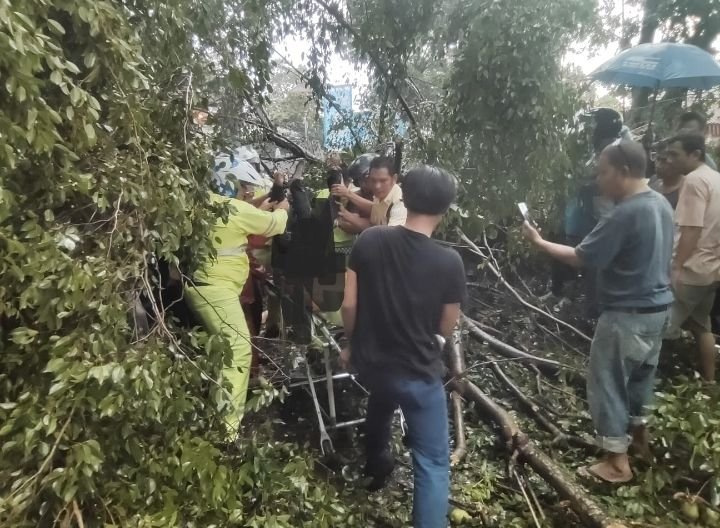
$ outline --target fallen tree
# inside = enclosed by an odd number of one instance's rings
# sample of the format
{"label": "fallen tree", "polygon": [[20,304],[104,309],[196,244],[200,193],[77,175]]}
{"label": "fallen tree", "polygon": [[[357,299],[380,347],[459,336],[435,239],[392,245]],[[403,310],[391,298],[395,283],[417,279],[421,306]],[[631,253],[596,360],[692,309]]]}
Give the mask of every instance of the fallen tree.
{"label": "fallen tree", "polygon": [[[621,528],[625,525],[609,516],[567,472],[546,455],[535,447],[529,438],[519,427],[511,415],[487,394],[465,377],[461,376],[454,376],[447,385],[467,400],[473,401],[486,421],[497,428],[499,436],[511,457],[521,464],[525,464],[531,468],[564,499],[568,500],[571,507],[585,525],[594,528]],[[454,340],[448,347],[448,360],[451,373],[463,373],[464,356],[461,341]]]}
{"label": "fallen tree", "polygon": [[484,253],[462,230],[457,229],[458,236],[467,245],[470,252],[484,259],[488,268],[492,273],[519,302],[528,309],[545,317],[571,331],[579,337],[590,343],[591,338],[577,328],[563,320],[556,317],[547,311],[534,305],[523,298],[512,285],[510,285],[500,271],[499,265],[489,256]]}
{"label": "fallen tree", "polygon": [[536,366],[539,369],[551,375],[558,375],[563,369],[576,374],[575,369],[569,365],[565,365],[557,361],[536,356],[520,350],[496,338],[483,330],[478,326],[477,322],[465,315],[461,315],[462,322],[469,335],[474,339],[482,343],[486,343],[497,352],[506,357],[520,360]]}
{"label": "fallen tree", "polygon": [[[455,444],[454,449],[451,455],[451,465],[456,465],[464,459],[467,451],[463,410],[463,401],[462,397],[458,392],[453,390],[450,395],[453,413],[453,421],[455,437]],[[461,331],[456,331],[453,335],[452,339],[447,342],[445,351],[449,354],[453,347],[458,346],[462,338]],[[464,358],[461,356],[455,366],[458,370],[450,372],[452,376],[461,376],[465,369]]]}

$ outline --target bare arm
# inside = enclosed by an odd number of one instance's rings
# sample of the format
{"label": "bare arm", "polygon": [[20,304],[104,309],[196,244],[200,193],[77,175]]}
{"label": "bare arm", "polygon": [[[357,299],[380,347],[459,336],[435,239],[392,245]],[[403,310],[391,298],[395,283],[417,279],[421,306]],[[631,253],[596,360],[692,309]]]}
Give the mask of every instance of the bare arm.
{"label": "bare arm", "polygon": [[357,312],[357,275],[352,269],[347,269],[346,276],[344,298],[341,309],[341,313],[346,337],[349,339],[351,338],[355,328]]}
{"label": "bare arm", "polygon": [[460,314],[460,303],[455,303],[451,304],[444,304],[440,324],[440,332],[442,336],[447,338],[451,336],[455,329],[458,323]]}
{"label": "bare arm", "polygon": [[546,253],[553,258],[570,266],[578,268],[582,267],[583,263],[576,251],[574,247],[553,243],[542,239],[534,245],[540,250]]}
{"label": "bare arm", "polygon": [[254,198],[249,202],[254,206],[260,208],[263,203],[269,198],[270,194],[269,192]]}
{"label": "bare arm", "polygon": [[362,197],[358,194],[352,192],[348,197],[349,201],[353,203],[356,207],[359,210],[363,213],[369,215],[371,212],[373,202]]}
{"label": "bare arm", "polygon": [[677,270],[681,269],[696,249],[702,232],[702,227],[680,226],[680,235],[677,246],[675,258],[673,262],[673,269]]}
{"label": "bare arm", "polygon": [[364,198],[358,194],[352,191],[344,185],[338,184],[332,186],[331,191],[332,195],[337,197],[344,198],[355,205],[358,210],[363,214],[370,215],[373,202]]}
{"label": "bare arm", "polygon": [[349,234],[358,234],[371,226],[370,219],[364,218],[357,214],[348,212],[344,207],[342,207],[338,216],[338,226],[344,231]]}
{"label": "bare arm", "polygon": [[573,247],[550,242],[544,240],[537,229],[536,229],[526,221],[523,225],[523,235],[537,248],[541,251],[547,254],[553,258],[568,265],[578,268],[584,266],[582,261]]}

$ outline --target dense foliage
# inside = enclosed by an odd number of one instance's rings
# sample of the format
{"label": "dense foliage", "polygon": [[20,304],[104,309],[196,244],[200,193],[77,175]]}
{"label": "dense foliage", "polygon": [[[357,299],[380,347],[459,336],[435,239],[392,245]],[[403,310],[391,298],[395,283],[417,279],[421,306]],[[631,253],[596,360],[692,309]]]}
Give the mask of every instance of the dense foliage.
{"label": "dense foliage", "polygon": [[192,102],[215,76],[234,71],[235,89],[260,94],[268,74],[267,17],[274,6],[249,2],[4,0],[0,4],[0,145],[0,350],[0,526],[72,525],[85,526],[298,526],[312,518],[312,526],[332,526],[338,511],[332,494],[313,480],[311,465],[295,448],[249,435],[229,450],[221,413],[226,403],[225,390],[214,380],[224,361],[224,347],[198,334],[180,331],[162,317],[163,306],[154,306],[156,326],[140,334],[131,315],[135,300],[151,297],[157,259],[196,265],[209,251],[208,229],[217,213],[207,205],[208,140],[191,123]]}
{"label": "dense foliage", "polygon": [[[437,161],[461,174],[464,188],[463,206],[471,217],[494,221],[514,211],[514,202],[525,198],[549,208],[586,152],[565,134],[580,103],[579,84],[561,60],[571,43],[591,36],[596,20],[594,1],[350,1],[340,4],[323,0],[0,0],[0,435],[0,526],[161,526],[368,526],[362,505],[351,515],[340,507],[338,493],[321,480],[300,447],[275,441],[264,427],[254,427],[230,446],[222,417],[227,394],[216,376],[227,359],[223,343],[177,327],[152,300],[159,260],[177,264],[188,273],[211,253],[208,231],[217,214],[207,200],[207,165],[212,147],[243,138],[280,140],[275,124],[299,130],[297,119],[313,119],[313,106],[326,97],[327,69],[333,52],[341,49],[366,69],[371,89],[367,99],[376,109],[376,143],[391,139],[393,120],[399,115],[411,124],[408,161]],[[306,39],[311,49],[296,72],[306,88],[293,92],[285,107],[266,110],[281,98],[273,95],[273,43],[286,35]],[[696,464],[717,458],[716,440],[698,419],[662,421],[668,443],[707,439],[698,452],[673,455],[671,471],[687,456]],[[673,398],[670,390],[661,400],[670,417],[685,412],[698,414],[706,400]],[[212,116],[213,135],[194,126],[192,110],[210,104],[219,110]],[[665,475],[651,491],[636,491],[640,510],[670,488]],[[152,326],[138,329],[132,310],[140,299],[150,303]],[[675,22],[669,34],[691,39],[685,15],[665,10],[663,16]],[[486,501],[496,475],[483,466],[475,495]],[[477,445],[489,443],[487,430]]]}

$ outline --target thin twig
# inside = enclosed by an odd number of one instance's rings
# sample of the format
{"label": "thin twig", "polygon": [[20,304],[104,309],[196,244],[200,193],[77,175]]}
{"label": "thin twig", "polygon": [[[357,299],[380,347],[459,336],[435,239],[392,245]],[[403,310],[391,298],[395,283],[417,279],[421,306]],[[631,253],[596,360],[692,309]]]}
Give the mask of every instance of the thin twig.
{"label": "thin twig", "polygon": [[522,480],[519,475],[516,468],[513,468],[512,472],[517,482],[522,495],[529,509],[536,527],[538,528],[542,528],[540,523],[536,515],[534,507],[529,498]]}
{"label": "thin twig", "polygon": [[51,449],[38,470],[30,477],[26,480],[11,493],[10,496],[11,497],[17,494],[40,476],[51,462],[64,435],[64,434],[72,419],[76,408],[74,403],[69,415],[59,432],[57,437]]}
{"label": "thin twig", "polygon": [[574,435],[570,435],[562,431],[550,420],[540,412],[540,406],[524,393],[507,375],[498,364],[493,364],[492,367],[497,377],[521,403],[525,407],[532,418],[543,428],[554,435],[553,444],[570,444],[581,447],[594,453],[597,451],[597,447],[594,443],[589,442],[578,436]]}
{"label": "thin twig", "polygon": [[557,333],[546,327],[540,322],[535,322],[539,327],[549,335],[553,337],[558,340],[561,344],[568,348],[572,351],[586,359],[588,358],[588,354],[583,352],[576,347],[570,344],[570,343]]}
{"label": "thin twig", "polygon": [[[415,130],[421,150],[425,148],[426,142],[420,126],[413,112],[389,73],[390,69],[371,48],[365,48],[361,50],[374,62],[376,72],[384,79],[389,88],[393,90],[404,112]],[[353,39],[358,42],[362,40],[356,30],[347,20],[340,10],[339,6],[334,3],[330,3],[325,0],[313,0],[318,4],[324,8],[336,21],[344,30],[348,32]]]}
{"label": "thin twig", "polygon": [[77,500],[73,500],[72,504],[73,510],[73,514],[78,524],[78,528],[85,528],[85,527],[82,515],[80,509],[78,505]]}
{"label": "thin twig", "polygon": [[113,226],[109,236],[108,250],[107,255],[108,260],[112,249],[113,238],[114,234],[117,230],[119,212],[122,198],[124,193],[124,188],[121,188],[120,194],[118,198],[116,207],[115,211],[113,215]]}
{"label": "thin twig", "polygon": [[470,239],[458,228],[457,231],[461,239],[470,247],[470,251],[486,260],[487,266],[496,277],[524,307],[551,319],[557,323],[572,331],[589,342],[593,340],[590,337],[572,325],[556,317],[547,311],[540,308],[528,302],[519,294],[515,288],[511,286],[503,276],[500,271],[475,243]]}
{"label": "thin twig", "polygon": [[536,364],[539,368],[551,371],[556,374],[562,369],[566,369],[572,372],[577,372],[577,369],[571,366],[563,364],[557,361],[543,358],[530,354],[508,344],[492,336],[478,327],[475,321],[463,314],[461,318],[471,337],[481,342],[486,343],[506,357],[521,358],[525,358]]}

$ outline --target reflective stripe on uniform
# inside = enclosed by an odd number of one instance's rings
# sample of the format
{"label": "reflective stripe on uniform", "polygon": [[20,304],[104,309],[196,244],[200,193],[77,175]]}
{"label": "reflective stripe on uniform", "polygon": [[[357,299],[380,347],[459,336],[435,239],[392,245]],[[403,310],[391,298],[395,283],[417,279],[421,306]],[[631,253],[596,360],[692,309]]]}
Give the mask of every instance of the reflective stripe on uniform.
{"label": "reflective stripe on uniform", "polygon": [[241,256],[245,254],[247,250],[247,245],[244,245],[232,248],[217,249],[217,257],[237,256]]}

